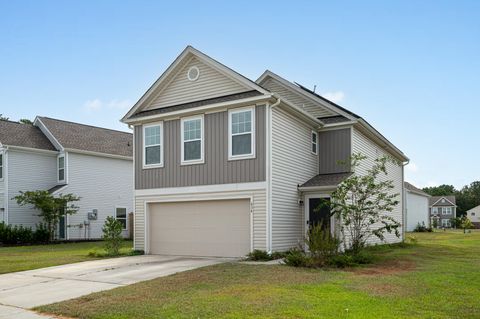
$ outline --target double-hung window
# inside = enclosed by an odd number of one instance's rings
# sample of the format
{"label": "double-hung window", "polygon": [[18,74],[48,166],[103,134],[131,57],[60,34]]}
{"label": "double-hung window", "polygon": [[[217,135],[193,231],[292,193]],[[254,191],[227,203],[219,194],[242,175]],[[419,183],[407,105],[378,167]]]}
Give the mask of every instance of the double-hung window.
{"label": "double-hung window", "polygon": [[181,134],[182,138],[181,153],[181,163],[186,165],[187,164],[195,164],[204,163],[204,119],[203,115],[180,119],[181,121]]}
{"label": "double-hung window", "polygon": [[120,222],[122,225],[122,229],[125,230],[127,229],[127,209],[123,207],[116,207],[115,212],[115,216],[116,220]]}
{"label": "double-hung window", "polygon": [[229,159],[236,159],[255,158],[255,107],[247,107],[245,108],[241,108],[229,110]]}
{"label": "double-hung window", "polygon": [[62,154],[57,157],[57,174],[58,182],[65,182],[66,177],[66,173],[65,166],[66,168],[65,161],[65,156],[66,155]]}
{"label": "double-hung window", "polygon": [[318,133],[313,131],[311,133],[311,150],[313,154],[318,155]]}
{"label": "double-hung window", "polygon": [[4,167],[3,162],[3,153],[0,152],[0,180],[3,180],[3,165]]}
{"label": "double-hung window", "polygon": [[144,159],[143,164],[144,168],[155,167],[163,167],[163,122],[159,123],[151,124],[143,126],[143,157]]}

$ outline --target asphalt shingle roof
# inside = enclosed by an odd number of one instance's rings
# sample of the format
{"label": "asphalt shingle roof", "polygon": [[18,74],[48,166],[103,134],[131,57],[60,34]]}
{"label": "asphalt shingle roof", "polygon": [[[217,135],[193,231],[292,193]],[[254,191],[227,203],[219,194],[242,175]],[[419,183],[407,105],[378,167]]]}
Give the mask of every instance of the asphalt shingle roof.
{"label": "asphalt shingle roof", "polygon": [[431,196],[428,194],[422,190],[407,182],[404,182],[405,189],[422,194],[426,196]]}
{"label": "asphalt shingle roof", "polygon": [[[432,196],[429,200],[429,205],[432,206],[450,206],[452,205],[448,202],[449,201],[456,205],[456,197],[453,195],[449,195],[451,196]],[[432,205],[441,199],[441,198],[445,198],[448,200],[443,203],[441,201],[434,205]]]}
{"label": "asphalt shingle roof", "polygon": [[4,145],[32,148],[37,149],[50,150],[55,151],[55,148],[48,139],[41,131],[38,127],[29,124],[25,124],[11,121],[0,120],[0,142]]}
{"label": "asphalt shingle roof", "polygon": [[122,156],[129,157],[133,157],[133,135],[130,133],[118,131],[81,124],[44,117],[38,117],[55,138],[64,148]]}
{"label": "asphalt shingle roof", "polygon": [[300,186],[301,187],[312,187],[331,186],[335,186],[339,184],[347,178],[352,174],[351,172],[348,172],[344,173],[321,174],[317,175]]}

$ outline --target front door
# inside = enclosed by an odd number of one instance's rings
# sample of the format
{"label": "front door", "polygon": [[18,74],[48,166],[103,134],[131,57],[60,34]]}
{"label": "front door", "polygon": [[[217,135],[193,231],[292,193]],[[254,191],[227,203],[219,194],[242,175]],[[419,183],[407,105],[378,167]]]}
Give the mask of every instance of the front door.
{"label": "front door", "polygon": [[309,198],[308,207],[309,211],[308,214],[308,223],[309,227],[311,227],[322,223],[323,228],[330,228],[331,219],[330,210],[330,198]]}
{"label": "front door", "polygon": [[60,218],[58,228],[58,239],[65,240],[66,238],[66,216],[64,215],[61,217]]}

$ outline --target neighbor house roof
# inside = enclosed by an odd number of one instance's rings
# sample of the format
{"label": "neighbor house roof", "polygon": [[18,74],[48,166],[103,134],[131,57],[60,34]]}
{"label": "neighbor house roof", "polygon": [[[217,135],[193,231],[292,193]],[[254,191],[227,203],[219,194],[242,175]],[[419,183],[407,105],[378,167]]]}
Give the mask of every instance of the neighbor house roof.
{"label": "neighbor house roof", "polygon": [[404,182],[404,186],[406,190],[414,193],[428,197],[430,197],[432,196],[428,194],[422,190],[407,182]]}
{"label": "neighbor house roof", "polygon": [[300,188],[306,188],[321,187],[336,186],[346,179],[347,178],[353,173],[349,172],[344,172],[346,173],[341,173],[321,174],[317,175],[309,180],[303,184],[298,187]]}
{"label": "neighbor house roof", "polygon": [[130,133],[81,124],[45,117],[37,117],[56,140],[64,149],[107,154],[125,157],[133,157],[133,135]]}
{"label": "neighbor house roof", "polygon": [[[429,205],[432,206],[455,206],[456,204],[456,199],[454,195],[450,195],[448,196],[432,196],[429,200]],[[445,200],[445,202],[442,201],[442,198],[446,199]]]}
{"label": "neighbor house roof", "polygon": [[33,125],[4,120],[0,120],[0,144],[8,146],[13,146],[37,149],[56,151],[54,146],[49,140],[41,131],[39,128]]}

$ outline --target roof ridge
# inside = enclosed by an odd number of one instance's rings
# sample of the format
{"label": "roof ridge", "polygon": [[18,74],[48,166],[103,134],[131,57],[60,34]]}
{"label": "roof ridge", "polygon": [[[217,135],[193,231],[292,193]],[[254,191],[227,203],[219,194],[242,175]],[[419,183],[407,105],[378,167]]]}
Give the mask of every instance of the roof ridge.
{"label": "roof ridge", "polygon": [[123,134],[133,135],[132,133],[118,130],[108,128],[86,124],[70,121],[58,119],[53,118],[44,116],[38,116],[38,118],[43,119],[47,119],[61,122],[79,125],[87,127],[89,127],[104,130],[111,131],[119,133],[125,133]]}

